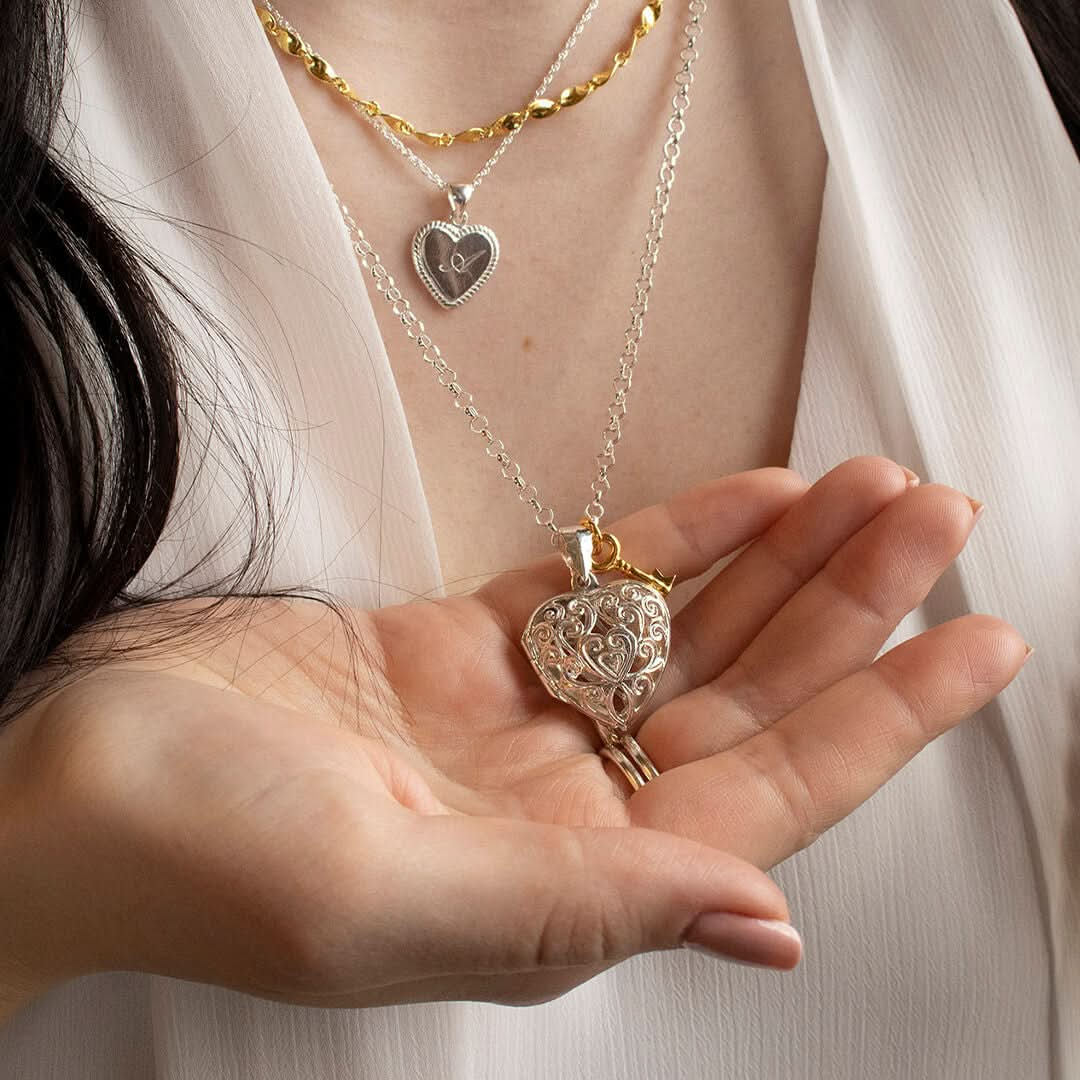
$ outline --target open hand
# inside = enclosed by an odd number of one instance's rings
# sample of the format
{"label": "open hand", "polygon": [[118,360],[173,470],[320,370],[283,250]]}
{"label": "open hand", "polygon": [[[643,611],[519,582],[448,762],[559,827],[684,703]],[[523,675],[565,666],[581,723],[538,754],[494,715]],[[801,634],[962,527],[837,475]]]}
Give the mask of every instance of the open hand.
{"label": "open hand", "polygon": [[933,738],[979,709],[1014,677],[1025,658],[1025,642],[1011,625],[982,613],[948,621],[874,658],[900,619],[920,602],[965,544],[974,520],[968,497],[940,483],[909,488],[898,464],[871,456],[844,462],[811,487],[788,469],[764,469],[728,476],[612,525],[632,561],[691,579],[750,542],[674,619],[669,667],[637,737],[662,774],[633,794],[618,769],[595,752],[601,743],[591,721],[548,696],[523,655],[519,634],[536,604],[567,587],[567,571],[557,554],[496,578],[471,595],[350,614],[347,635],[335,614],[312,602],[258,601],[208,653],[191,645],[96,671],[0,732],[0,790],[9,809],[0,825],[0,854],[15,871],[0,884],[0,911],[22,913],[7,981],[33,993],[57,979],[91,970],[134,968],[216,983],[287,1001],[346,1007],[445,998],[523,1003],[548,1000],[635,952],[678,947],[690,935],[735,957],[791,968],[800,959],[799,941],[755,920],[787,920],[784,897],[764,873],[851,812]]}

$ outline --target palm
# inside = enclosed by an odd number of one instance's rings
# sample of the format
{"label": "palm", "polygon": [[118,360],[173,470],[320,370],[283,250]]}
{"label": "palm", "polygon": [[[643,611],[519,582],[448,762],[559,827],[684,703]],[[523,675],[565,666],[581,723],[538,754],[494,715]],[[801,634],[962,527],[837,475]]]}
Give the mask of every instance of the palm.
{"label": "palm", "polygon": [[627,823],[627,804],[595,751],[600,744],[593,723],[575,710],[553,699],[540,685],[515,635],[482,593],[427,605],[419,610],[383,612],[376,619],[383,640],[392,633],[412,642],[411,648],[387,650],[386,675],[398,698],[395,730],[410,761],[420,757],[433,793],[446,807],[465,813],[520,816],[547,823],[594,826]]}
{"label": "palm", "polygon": [[[302,755],[290,750],[291,768],[280,780],[314,769],[337,745],[339,724],[362,739],[354,741],[358,769],[365,774],[407,776],[409,794],[398,798],[417,809],[491,817],[516,817],[563,825],[627,824],[627,806],[618,781],[605,772],[594,727],[583,715],[551,698],[539,683],[515,638],[482,593],[346,616],[356,637],[346,643],[339,614],[311,602],[266,602],[239,634],[183,672],[201,681],[225,682],[258,701],[318,715],[325,739],[312,739],[308,726]],[[221,720],[199,708],[186,718],[185,738],[200,746]],[[285,673],[273,675],[266,670],[269,657],[279,658],[288,655]],[[352,649],[352,664],[327,665],[328,654],[342,655]],[[259,740],[280,738],[280,729],[262,730]]]}

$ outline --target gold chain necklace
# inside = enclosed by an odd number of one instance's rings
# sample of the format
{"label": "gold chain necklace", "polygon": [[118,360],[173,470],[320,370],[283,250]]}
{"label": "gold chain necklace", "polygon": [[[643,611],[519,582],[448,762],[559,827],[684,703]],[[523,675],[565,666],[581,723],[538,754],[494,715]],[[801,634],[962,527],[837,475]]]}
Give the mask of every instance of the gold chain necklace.
{"label": "gold chain necklace", "polygon": [[665,0],[653,0],[642,9],[626,46],[615,53],[610,65],[584,82],[566,88],[555,98],[535,98],[518,110],[508,111],[490,123],[469,127],[455,133],[422,130],[405,118],[385,110],[374,100],[364,98],[354,91],[346,80],[337,74],[329,63],[309,46],[295,30],[280,23],[266,7],[258,6],[257,10],[264,29],[283,51],[300,59],[311,75],[339,92],[354,105],[386,124],[401,136],[414,138],[432,147],[447,147],[457,142],[473,143],[506,134],[519,128],[529,119],[543,119],[578,104],[608,82],[616,72],[630,61],[639,41],[645,38],[660,17]]}
{"label": "gold chain necklace", "polygon": [[[393,128],[346,96],[345,100],[414,167],[449,198],[450,214],[447,221],[435,220],[422,226],[413,237],[412,259],[417,275],[435,300],[445,309],[457,308],[474,296],[494,272],[499,258],[499,244],[495,233],[485,226],[469,225],[466,205],[515,139],[523,125],[511,128],[504,136],[489,159],[469,182],[449,183],[404,143]],[[282,40],[303,41],[299,32],[275,7],[270,0],[255,3],[255,9],[269,36],[288,54]],[[542,99],[601,0],[590,1],[534,94],[536,100]],[[319,63],[307,69],[313,73],[324,71],[323,61],[319,57]],[[307,45],[297,56],[319,56]]]}

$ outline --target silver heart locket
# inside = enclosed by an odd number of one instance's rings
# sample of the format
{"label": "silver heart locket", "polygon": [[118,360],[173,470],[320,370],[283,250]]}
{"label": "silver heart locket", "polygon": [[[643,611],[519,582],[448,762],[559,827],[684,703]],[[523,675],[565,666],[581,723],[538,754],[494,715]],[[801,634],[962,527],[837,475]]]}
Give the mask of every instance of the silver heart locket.
{"label": "silver heart locket", "polygon": [[538,606],[529,619],[521,639],[526,654],[548,693],[592,718],[606,742],[613,742],[625,734],[634,735],[639,725],[638,716],[647,705],[661,679],[669,656],[671,630],[670,613],[661,590],[643,581],[624,578],[601,586],[593,574],[592,537],[587,529],[561,530],[564,559],[570,568],[572,591],[555,596]]}

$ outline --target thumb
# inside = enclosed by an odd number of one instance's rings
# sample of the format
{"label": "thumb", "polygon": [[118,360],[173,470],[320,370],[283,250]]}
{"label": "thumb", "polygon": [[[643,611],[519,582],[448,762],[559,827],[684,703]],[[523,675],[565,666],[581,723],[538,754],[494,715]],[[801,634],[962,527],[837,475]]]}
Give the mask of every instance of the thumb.
{"label": "thumb", "polygon": [[571,967],[605,967],[639,953],[691,945],[741,961],[789,969],[801,959],[801,939],[790,923],[783,892],[765,873],[744,860],[686,838],[641,827],[575,828],[506,819],[436,816],[416,819],[409,842],[400,848],[394,874],[397,898],[388,912],[396,922],[396,933],[375,935],[382,940],[395,939],[392,967],[400,978],[460,973],[512,973]]}

